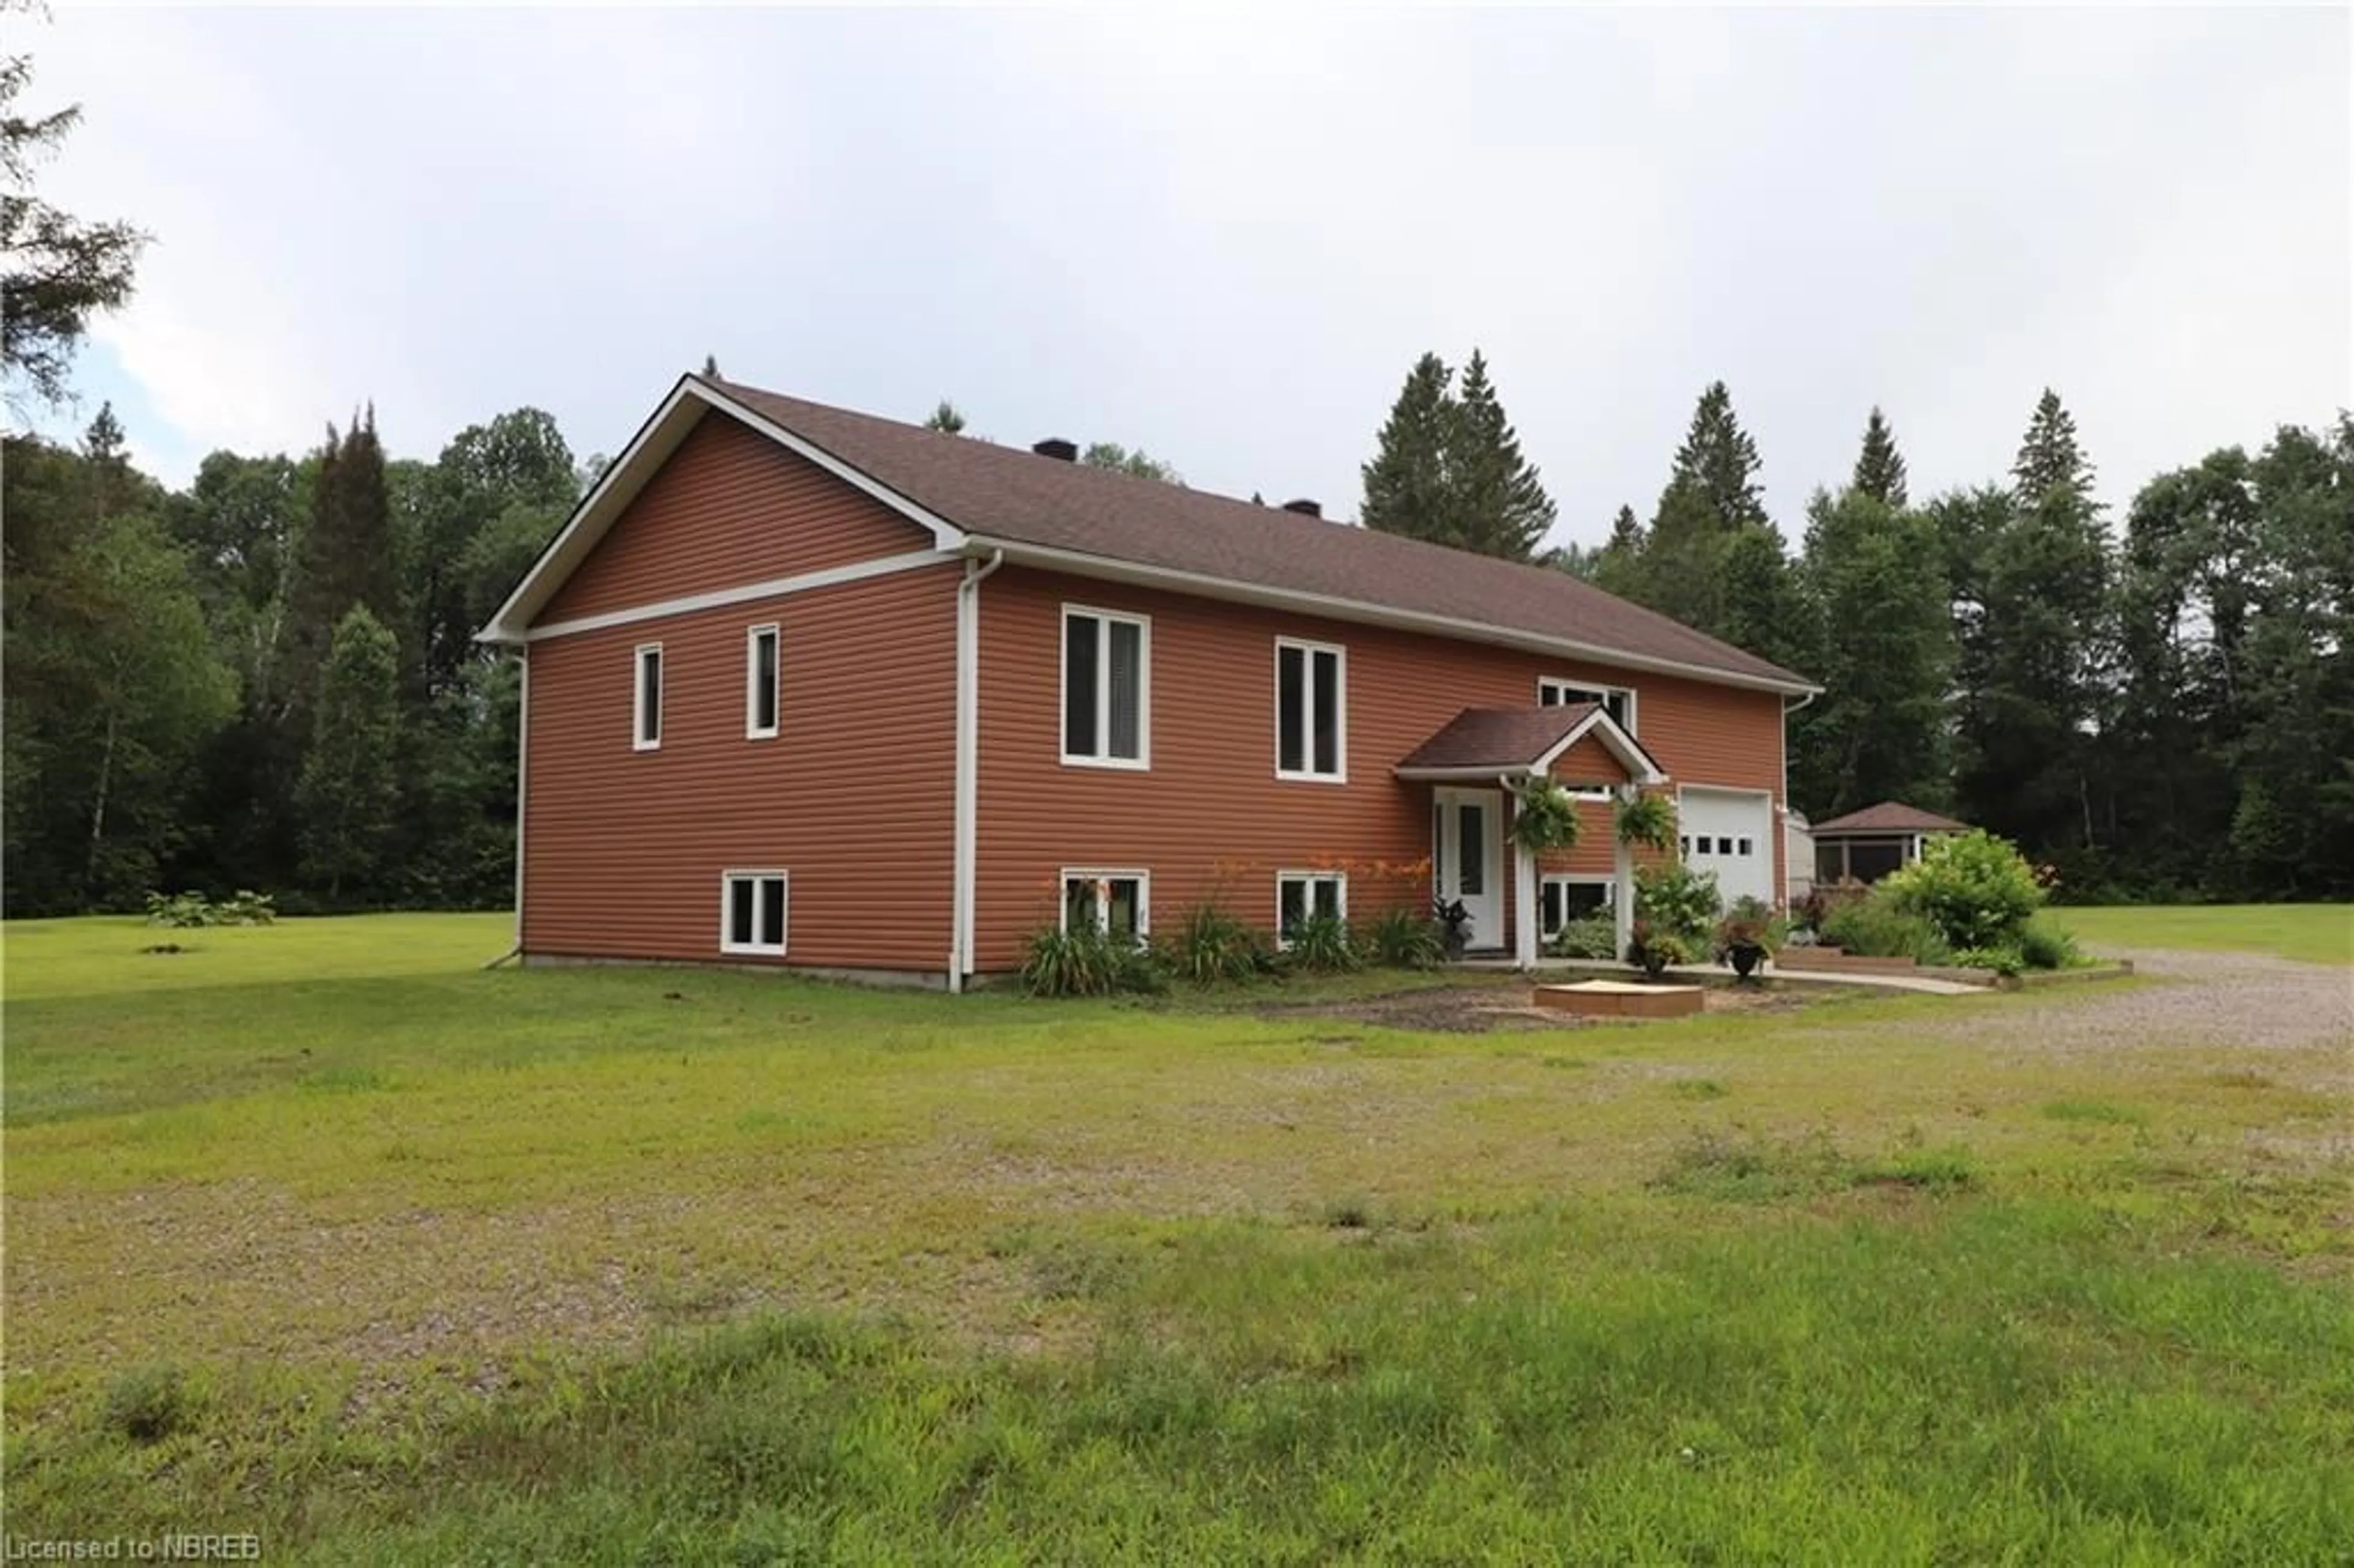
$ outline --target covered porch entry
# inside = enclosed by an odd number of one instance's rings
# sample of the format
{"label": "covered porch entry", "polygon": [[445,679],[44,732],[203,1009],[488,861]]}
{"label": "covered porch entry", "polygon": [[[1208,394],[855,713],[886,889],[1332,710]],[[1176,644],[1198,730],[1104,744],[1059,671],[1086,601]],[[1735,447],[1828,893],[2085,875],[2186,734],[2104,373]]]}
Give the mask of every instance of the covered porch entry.
{"label": "covered porch entry", "polygon": [[[1467,708],[1415,749],[1393,769],[1401,782],[1428,787],[1433,896],[1441,906],[1460,902],[1469,916],[1467,951],[1509,955],[1522,967],[1533,967],[1541,954],[1541,856],[1515,836],[1522,791],[1536,779],[1547,779],[1585,800],[1612,805],[1668,779],[1648,752],[1596,704],[1513,708]],[[1610,827],[1608,811],[1602,813],[1612,853],[1616,948],[1623,954],[1631,935],[1634,900],[1632,853]]]}

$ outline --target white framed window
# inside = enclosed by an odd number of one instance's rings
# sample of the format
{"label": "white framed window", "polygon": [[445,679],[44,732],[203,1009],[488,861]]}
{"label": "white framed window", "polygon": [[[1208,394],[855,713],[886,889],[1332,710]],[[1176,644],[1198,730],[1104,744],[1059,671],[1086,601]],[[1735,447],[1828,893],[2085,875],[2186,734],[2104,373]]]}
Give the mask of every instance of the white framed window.
{"label": "white framed window", "polygon": [[772,738],[779,735],[780,709],[780,644],[779,625],[771,623],[748,627],[747,634],[746,681],[746,735],[748,739]]}
{"label": "white framed window", "polygon": [[729,871],[722,873],[720,948],[722,953],[780,957],[786,952],[789,898],[789,874],[780,870]]}
{"label": "white framed window", "polygon": [[1279,871],[1277,875],[1278,947],[1288,948],[1299,925],[1310,917],[1347,918],[1347,879],[1345,874],[1320,871]]}
{"label": "white framed window", "polygon": [[661,642],[640,644],[635,651],[633,694],[633,748],[640,751],[659,749],[663,736],[663,652]]}
{"label": "white framed window", "polygon": [[1630,736],[1637,734],[1638,710],[1637,694],[1634,689],[1564,679],[1544,678],[1539,679],[1539,705],[1564,705],[1589,703],[1599,704],[1611,719]]}
{"label": "white framed window", "polygon": [[1346,683],[1345,648],[1279,636],[1276,641],[1277,777],[1281,779],[1328,782],[1346,782]]}
{"label": "white framed window", "polygon": [[1066,931],[1078,925],[1092,925],[1101,932],[1141,944],[1149,936],[1149,872],[1132,869],[1066,868],[1060,873],[1061,895],[1060,927]]}
{"label": "white framed window", "polygon": [[1149,768],[1150,618],[1066,604],[1062,615],[1062,761],[1066,764],[1138,769]]}
{"label": "white framed window", "polygon": [[1615,907],[1615,883],[1609,878],[1548,874],[1541,881],[1541,933],[1549,939],[1558,935],[1564,924],[1610,911]]}

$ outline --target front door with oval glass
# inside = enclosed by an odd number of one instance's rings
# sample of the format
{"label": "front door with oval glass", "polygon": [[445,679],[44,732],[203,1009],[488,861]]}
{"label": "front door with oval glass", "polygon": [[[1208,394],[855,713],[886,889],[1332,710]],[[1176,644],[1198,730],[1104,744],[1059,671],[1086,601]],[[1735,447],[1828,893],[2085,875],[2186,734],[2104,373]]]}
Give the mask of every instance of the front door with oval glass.
{"label": "front door with oval glass", "polygon": [[1433,859],[1435,896],[1442,905],[1460,900],[1470,916],[1467,944],[1469,949],[1500,949],[1504,945],[1502,846],[1503,800],[1500,790],[1438,788],[1433,791]]}

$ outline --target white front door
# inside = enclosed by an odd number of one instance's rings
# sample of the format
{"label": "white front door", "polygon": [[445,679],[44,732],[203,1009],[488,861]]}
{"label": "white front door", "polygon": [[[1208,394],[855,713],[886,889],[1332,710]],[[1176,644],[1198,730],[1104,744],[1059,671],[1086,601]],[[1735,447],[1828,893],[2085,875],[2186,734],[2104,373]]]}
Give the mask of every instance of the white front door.
{"label": "white front door", "polygon": [[1434,894],[1441,904],[1460,901],[1470,915],[1467,946],[1475,949],[1500,949],[1504,943],[1502,842],[1503,798],[1498,789],[1434,789]]}

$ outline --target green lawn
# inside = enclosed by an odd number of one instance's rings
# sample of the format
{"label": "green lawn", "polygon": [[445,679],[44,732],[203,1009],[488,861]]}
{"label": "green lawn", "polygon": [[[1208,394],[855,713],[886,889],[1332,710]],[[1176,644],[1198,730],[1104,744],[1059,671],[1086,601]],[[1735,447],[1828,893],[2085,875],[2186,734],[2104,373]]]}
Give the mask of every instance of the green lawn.
{"label": "green lawn", "polygon": [[2091,949],[2117,948],[2237,950],[2266,953],[2307,962],[2354,965],[2354,905],[2259,905],[2068,907],[2054,913]]}
{"label": "green lawn", "polygon": [[[2354,1251],[2346,1228],[2346,1039],[2266,1051],[2083,1029],[2147,984],[1831,1004],[1651,1026],[1437,1036],[1218,998],[1085,1005],[897,994],[712,971],[481,969],[510,939],[504,916],[387,916],[179,934],[103,919],[6,926],[6,1530],[11,1538],[256,1531],[271,1563],[1198,1562],[2238,1563],[2330,1561],[2354,1536]],[[2094,946],[2129,938],[2066,911]]]}

